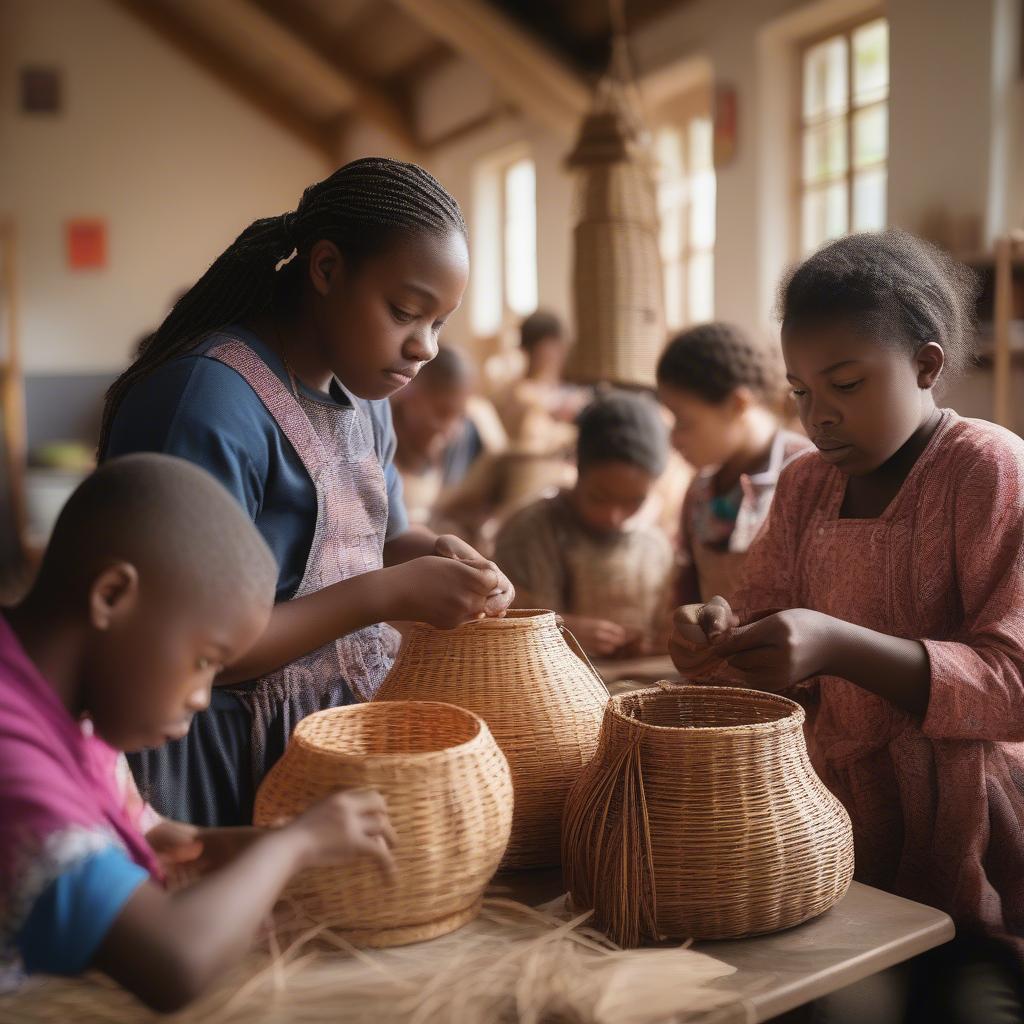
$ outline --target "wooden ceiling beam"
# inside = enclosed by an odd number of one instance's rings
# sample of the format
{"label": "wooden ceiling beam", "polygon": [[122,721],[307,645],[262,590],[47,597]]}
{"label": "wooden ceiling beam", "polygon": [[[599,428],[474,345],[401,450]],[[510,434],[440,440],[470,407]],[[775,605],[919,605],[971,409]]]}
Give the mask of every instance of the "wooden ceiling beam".
{"label": "wooden ceiling beam", "polygon": [[302,114],[293,105],[282,100],[253,75],[227,61],[220,49],[186,26],[168,10],[152,0],[113,0],[117,5],[135,17],[158,36],[288,133],[312,149],[331,166],[336,162],[337,132],[333,125],[319,122]]}
{"label": "wooden ceiling beam", "polygon": [[298,135],[336,162],[340,144],[339,123],[353,115],[364,116],[396,137],[400,143],[414,150],[417,146],[407,119],[391,98],[352,76],[320,54],[276,18],[244,0],[114,0],[149,25],[169,42],[294,134]]}
{"label": "wooden ceiling beam", "polygon": [[592,93],[586,81],[500,10],[483,0],[391,0],[435,35],[475,63],[494,79],[500,91],[528,115],[544,123],[567,139],[575,138],[581,119],[589,109]]}
{"label": "wooden ceiling beam", "polygon": [[[332,71],[335,76],[343,80],[350,96],[349,107],[352,113],[365,116],[390,133],[408,149],[414,152],[420,147],[410,120],[402,106],[395,98],[345,65],[344,55],[337,43],[333,43],[312,11],[292,2],[274,5],[270,13],[265,13],[240,0],[229,1],[243,6],[276,24],[278,31],[287,34],[321,64]],[[372,4],[358,12],[355,21],[362,24],[377,10]],[[204,3],[213,8],[224,1],[217,0],[217,4],[209,4],[209,0],[186,0],[194,4]],[[345,31],[352,30],[349,24]]]}

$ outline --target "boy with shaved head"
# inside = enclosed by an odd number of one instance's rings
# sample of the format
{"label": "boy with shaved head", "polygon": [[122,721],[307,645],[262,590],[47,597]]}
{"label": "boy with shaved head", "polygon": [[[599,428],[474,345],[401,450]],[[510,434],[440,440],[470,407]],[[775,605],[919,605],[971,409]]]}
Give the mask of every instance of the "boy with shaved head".
{"label": "boy with shaved head", "polygon": [[[272,555],[242,508],[214,478],[188,462],[162,455],[135,455],[107,462],[72,494],[56,525],[35,584],[22,603],[0,615],[0,960],[8,961],[7,984],[21,971],[73,974],[92,966],[105,972],[156,1009],[173,1010],[196,996],[245,951],[258,925],[292,875],[305,867],[369,856],[390,867],[391,828],[379,793],[336,793],[277,831],[206,830],[148,818],[126,771],[118,774],[118,752],[160,745],[187,733],[192,715],[208,705],[214,676],[256,642],[269,618],[278,571]],[[167,864],[198,858],[213,868],[195,883],[170,893],[163,886]]]}

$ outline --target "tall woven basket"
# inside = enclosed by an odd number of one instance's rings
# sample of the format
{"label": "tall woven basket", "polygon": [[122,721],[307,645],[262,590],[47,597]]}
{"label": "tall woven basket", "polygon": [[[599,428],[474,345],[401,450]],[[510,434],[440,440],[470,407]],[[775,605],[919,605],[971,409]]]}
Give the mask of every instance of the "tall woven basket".
{"label": "tall woven basket", "polygon": [[258,790],[253,821],[260,826],[296,815],[318,799],[340,788],[374,787],[383,793],[398,840],[396,848],[397,875],[394,884],[386,885],[376,864],[365,859],[343,869],[321,868],[307,870],[294,879],[286,893],[312,920],[334,926],[356,944],[381,947],[426,940],[449,932],[474,919],[480,908],[483,891],[499,864],[510,834],[513,796],[508,764],[485,723],[477,715],[449,704],[399,702],[387,704],[362,704],[319,712],[300,721],[281,760],[274,766]]}
{"label": "tall woven basket", "polygon": [[658,938],[736,938],[784,929],[821,914],[843,897],[853,876],[852,826],[845,810],[812,770],[803,735],[804,711],[795,703],[780,696],[738,688],[664,685],[612,697],[605,716],[598,753],[574,787],[567,802],[563,834],[564,874],[574,904],[595,909],[596,923],[627,948]]}
{"label": "tall woven basket", "polygon": [[512,833],[503,868],[522,868],[558,865],[560,858],[560,826],[562,810],[568,791],[595,752],[608,691],[582,654],[571,649],[551,611],[510,611],[506,618],[481,620],[446,632],[421,624],[406,638],[399,657],[374,698],[375,702],[415,699],[448,701],[477,713],[487,722],[510,765],[515,794]]}
{"label": "tall woven basket", "polygon": [[582,124],[578,143],[566,163],[577,173],[578,219],[575,231],[573,279],[577,339],[570,368],[578,379],[651,386],[665,335],[657,205],[650,157],[638,116],[623,85],[610,75],[599,85],[594,108]]}

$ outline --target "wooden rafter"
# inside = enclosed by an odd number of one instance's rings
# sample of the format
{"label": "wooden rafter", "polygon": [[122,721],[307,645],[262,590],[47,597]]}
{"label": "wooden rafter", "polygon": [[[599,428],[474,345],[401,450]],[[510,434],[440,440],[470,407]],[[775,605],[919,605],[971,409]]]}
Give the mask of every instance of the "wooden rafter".
{"label": "wooden rafter", "polygon": [[[258,30],[263,36],[267,47],[287,48],[289,67],[295,70],[298,47],[305,51],[304,60],[310,73],[316,73],[320,82],[325,83],[327,75],[344,89],[344,105],[353,112],[366,117],[385,129],[408,148],[417,149],[417,141],[406,114],[392,97],[345,65],[337,48],[330,45],[324,35],[322,26],[309,10],[295,3],[277,5],[270,11],[257,8],[243,0],[228,0],[234,20],[244,18],[249,31]],[[207,0],[174,0],[220,14],[224,0],[212,4]],[[365,20],[369,15],[364,8],[358,20]]]}
{"label": "wooden rafter", "polygon": [[406,13],[417,20],[436,36],[473,61],[493,77],[501,92],[530,116],[544,123],[567,138],[572,138],[590,104],[591,91],[585,80],[503,13],[483,0],[392,0]]}
{"label": "wooden rafter", "polygon": [[357,113],[374,121],[408,145],[412,145],[412,134],[400,109],[387,97],[332,63],[268,13],[243,0],[114,0],[181,52],[282,127],[324,156],[331,166],[336,162],[343,126]]}
{"label": "wooden rafter", "polygon": [[305,115],[273,93],[254,75],[226,60],[221,50],[184,24],[169,10],[151,0],[112,0],[119,6],[129,12],[170,45],[284,130],[304,143],[332,165],[336,157],[337,143],[336,125],[317,121]]}

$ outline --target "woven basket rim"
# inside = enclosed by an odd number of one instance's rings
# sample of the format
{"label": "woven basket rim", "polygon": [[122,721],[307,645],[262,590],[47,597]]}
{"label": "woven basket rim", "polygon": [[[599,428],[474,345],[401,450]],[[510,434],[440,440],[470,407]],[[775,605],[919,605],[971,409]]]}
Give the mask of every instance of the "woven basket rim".
{"label": "woven basket rim", "polygon": [[[453,756],[471,752],[474,746],[482,744],[491,733],[483,717],[458,705],[440,701],[397,700],[381,702],[368,702],[326,709],[308,716],[300,721],[293,732],[291,743],[322,758],[327,758],[339,763],[356,762],[363,764],[391,764],[413,760],[424,763],[437,759],[448,759]],[[401,712],[412,712],[416,714],[427,714],[432,708],[444,708],[446,712],[453,712],[475,725],[475,731],[462,742],[434,750],[420,751],[403,751],[392,753],[354,753],[326,748],[311,741],[304,734],[311,719],[329,715],[395,715]]]}
{"label": "woven basket rim", "polygon": [[451,630],[440,630],[428,624],[420,624],[421,628],[437,632],[449,632],[453,633],[477,630],[495,630],[534,629],[553,625],[556,620],[556,612],[546,609],[508,609],[503,617],[489,617],[468,622]]}
{"label": "woven basket rim", "polygon": [[[802,727],[805,716],[803,708],[796,702],[781,695],[747,688],[673,683],[664,680],[662,685],[657,685],[616,695],[609,699],[606,713],[631,726],[663,733],[737,735],[762,732],[767,733]],[[622,705],[638,698],[651,697],[673,698],[683,694],[692,695],[698,693],[706,697],[721,694],[738,695],[749,699],[777,705],[788,713],[769,721],[730,725],[695,726],[659,725],[635,718],[623,712]]]}

